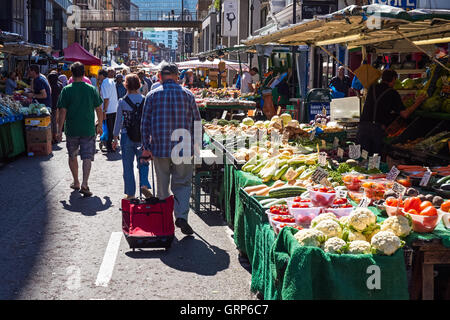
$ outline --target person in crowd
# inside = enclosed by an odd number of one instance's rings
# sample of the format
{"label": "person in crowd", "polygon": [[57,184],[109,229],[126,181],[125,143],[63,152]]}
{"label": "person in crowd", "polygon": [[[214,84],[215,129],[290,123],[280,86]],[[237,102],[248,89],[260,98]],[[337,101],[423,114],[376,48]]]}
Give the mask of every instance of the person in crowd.
{"label": "person in crowd", "polygon": [[97,87],[97,79],[95,75],[93,74],[91,74],[90,77],[91,84],[95,87]]}
{"label": "person in crowd", "polygon": [[134,171],[134,161],[135,157],[139,167],[140,183],[141,193],[148,198],[152,196],[150,184],[148,180],[149,167],[148,163],[140,161],[142,142],[132,141],[137,139],[131,133],[127,133],[127,129],[131,131],[133,127],[139,131],[141,118],[136,115],[141,115],[145,97],[138,92],[141,85],[139,77],[135,74],[128,74],[125,78],[126,95],[122,98],[119,101],[113,133],[113,148],[117,148],[119,132],[121,135],[120,141],[122,153],[123,174],[124,184],[124,191],[126,195],[126,199],[131,199],[135,198],[136,186]]}
{"label": "person in crowd", "polygon": [[32,80],[32,92],[27,94],[29,98],[36,99],[39,103],[43,104],[50,110],[52,106],[51,94],[51,90],[50,86],[46,77],[40,73],[39,65],[32,64],[34,65],[30,65],[28,74]]}
{"label": "person in crowd", "polygon": [[118,99],[120,99],[124,97],[127,93],[127,90],[124,85],[123,76],[122,74],[117,74],[116,77],[115,81],[116,83],[116,87]]}
{"label": "person in crowd", "polygon": [[196,78],[194,74],[192,69],[188,69],[186,72],[186,73],[183,80],[183,85],[189,88],[193,88],[195,83],[196,83]]}
{"label": "person in crowd", "polygon": [[59,74],[58,78],[60,82],[61,82],[63,87],[64,87],[68,84],[68,80],[66,75],[61,73],[62,74]]}
{"label": "person in crowd", "polygon": [[[92,85],[92,83],[90,79],[88,77],[84,76],[83,77],[82,81],[88,84]],[[71,76],[68,81],[68,84],[70,84],[74,82],[73,76]]]}
{"label": "person in crowd", "polygon": [[17,76],[16,72],[12,71],[13,72],[10,72],[7,79],[6,78],[5,87],[5,93],[8,95],[13,95],[17,87],[17,81],[16,83]]}
{"label": "person in crowd", "polygon": [[63,87],[62,83],[59,81],[59,77],[57,71],[52,71],[48,76],[48,81],[50,85],[52,94],[51,95],[52,100],[51,119],[52,142],[54,144],[60,142],[57,138],[58,132],[57,121],[59,112],[57,106],[58,100]]}
{"label": "person in crowd", "polygon": [[[169,197],[169,186],[176,199],[174,209],[175,219],[175,225],[180,228],[182,233],[189,235],[194,233],[188,222],[189,204],[191,189],[193,166],[191,155],[198,152],[199,146],[194,145],[194,123],[201,120],[200,115],[194,96],[190,90],[178,84],[178,69],[175,63],[164,63],[161,69],[162,85],[149,93],[146,98],[142,116],[141,129],[143,148],[142,157],[148,157],[153,161],[157,175],[157,198],[164,199]],[[183,129],[191,135],[190,140],[186,145],[191,148],[172,155],[174,149],[180,142],[172,141],[171,137],[175,129]],[[190,161],[178,161],[182,158]]]}
{"label": "person in crowd", "polygon": [[108,153],[114,152],[112,145],[112,141],[113,137],[112,132],[113,132],[117,109],[118,105],[118,101],[117,92],[114,79],[109,76],[114,76],[114,73],[106,71],[107,70],[103,69],[99,71],[98,78],[101,82],[100,89],[100,93],[103,99],[103,111],[105,115],[108,133],[108,138],[106,144],[106,148]]}
{"label": "person in crowd", "polygon": [[128,71],[125,67],[122,71],[122,74],[124,78],[128,73]]}
{"label": "person in crowd", "polygon": [[152,78],[152,82],[154,83],[158,82],[160,77],[159,76],[159,72],[154,74],[153,74]]}
{"label": "person in crowd", "polygon": [[415,103],[410,107],[406,111],[400,95],[393,87],[398,76],[395,70],[388,69],[383,71],[382,76],[382,81],[380,84],[376,83],[370,86],[360,119],[357,135],[357,140],[362,149],[366,150],[370,155],[376,153],[382,155],[384,139],[386,136],[386,130],[393,121],[399,116],[406,119],[417,109],[426,98],[425,94],[417,97]]}
{"label": "person in crowd", "polygon": [[151,87],[148,86],[144,79],[145,73],[143,70],[141,70],[138,72],[138,76],[140,80],[141,84],[140,93],[145,96],[146,96],[148,92],[149,92]]}
{"label": "person in crowd", "polygon": [[337,98],[342,97],[347,97],[349,96],[349,92],[351,85],[351,81],[349,76],[345,75],[345,67],[341,65],[338,69],[338,74],[330,80],[329,86],[332,90],[333,91],[333,95]]}
{"label": "person in crowd", "polygon": [[161,86],[162,85],[161,80],[161,74],[159,71],[157,74],[157,81],[154,81],[152,86],[150,90],[151,91]]}
{"label": "person in crowd", "polygon": [[144,76],[143,78],[147,85],[148,90],[150,90],[150,88],[151,88],[153,84],[152,80],[148,77],[147,78],[147,74],[144,70]]}
{"label": "person in crowd", "polygon": [[242,76],[240,84],[241,88],[241,90],[240,88],[242,94],[246,93],[250,93],[255,91],[253,76],[254,76],[259,73],[259,72],[258,68],[254,67],[249,71],[245,71]]}
{"label": "person in crowd", "polygon": [[116,72],[114,68],[110,67],[108,69],[107,67],[108,77],[109,78],[114,79],[116,75]]}
{"label": "person in crowd", "polygon": [[[87,84],[83,81],[84,73],[84,66],[81,62],[76,62],[71,65],[71,71],[74,79],[73,83],[63,88],[58,100],[57,107],[59,109],[58,126],[58,140],[62,139],[62,130],[65,126],[66,143],[69,157],[69,165],[73,178],[73,182],[70,186],[72,189],[77,190],[85,196],[93,195],[89,188],[88,182],[92,164],[95,153],[95,142],[97,134],[101,135],[102,131],[102,126],[95,126],[95,112],[100,124],[103,116],[101,108],[102,100],[97,90],[91,85]],[[79,153],[82,161],[82,182],[80,186],[78,175],[78,155]]]}

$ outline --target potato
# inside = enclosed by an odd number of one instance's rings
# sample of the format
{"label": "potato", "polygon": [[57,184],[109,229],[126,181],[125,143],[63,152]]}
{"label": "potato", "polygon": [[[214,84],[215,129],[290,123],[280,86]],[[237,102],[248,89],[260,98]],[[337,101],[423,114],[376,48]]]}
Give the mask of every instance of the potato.
{"label": "potato", "polygon": [[433,206],[437,207],[441,206],[441,205],[444,201],[444,199],[442,197],[438,196],[434,196],[433,200],[432,201]]}

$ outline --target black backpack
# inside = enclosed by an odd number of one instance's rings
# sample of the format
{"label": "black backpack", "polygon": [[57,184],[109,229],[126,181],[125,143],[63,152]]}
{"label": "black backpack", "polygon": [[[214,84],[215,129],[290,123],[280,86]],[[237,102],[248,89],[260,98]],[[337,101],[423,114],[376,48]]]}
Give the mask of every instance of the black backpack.
{"label": "black backpack", "polygon": [[131,141],[136,142],[141,142],[141,122],[143,107],[145,99],[143,98],[140,104],[136,105],[131,100],[128,95],[123,98],[127,103],[134,111],[129,112],[127,121],[124,121],[124,126],[127,130],[127,134]]}

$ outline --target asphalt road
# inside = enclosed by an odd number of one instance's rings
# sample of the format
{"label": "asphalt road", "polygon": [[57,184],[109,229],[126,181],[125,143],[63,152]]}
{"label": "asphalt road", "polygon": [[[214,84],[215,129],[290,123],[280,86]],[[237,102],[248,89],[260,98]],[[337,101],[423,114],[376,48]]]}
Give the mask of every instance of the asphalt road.
{"label": "asphalt road", "polygon": [[64,142],[54,148],[53,155],[46,157],[23,157],[0,168],[0,299],[146,299],[150,300],[171,299],[218,299],[255,300],[255,296],[250,290],[251,276],[247,262],[240,259],[232,237],[232,232],[219,214],[198,215],[191,211],[189,215],[189,222],[196,233],[192,236],[185,236],[176,227],[176,237],[169,251],[154,249],[132,252],[121,232],[120,200],[123,196],[122,164],[120,153],[107,155],[99,151],[93,164],[89,186],[94,195],[84,199],[78,192],[70,190],[71,176],[67,162],[67,154]]}

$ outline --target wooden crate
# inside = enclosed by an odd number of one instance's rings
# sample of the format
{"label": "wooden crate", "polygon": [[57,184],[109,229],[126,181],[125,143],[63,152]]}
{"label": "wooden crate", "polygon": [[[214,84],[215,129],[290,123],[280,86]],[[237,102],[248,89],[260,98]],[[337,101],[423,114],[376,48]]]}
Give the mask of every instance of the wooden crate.
{"label": "wooden crate", "polygon": [[27,153],[33,153],[34,156],[46,156],[51,154],[52,152],[52,145],[51,140],[45,143],[35,143],[27,144]]}

